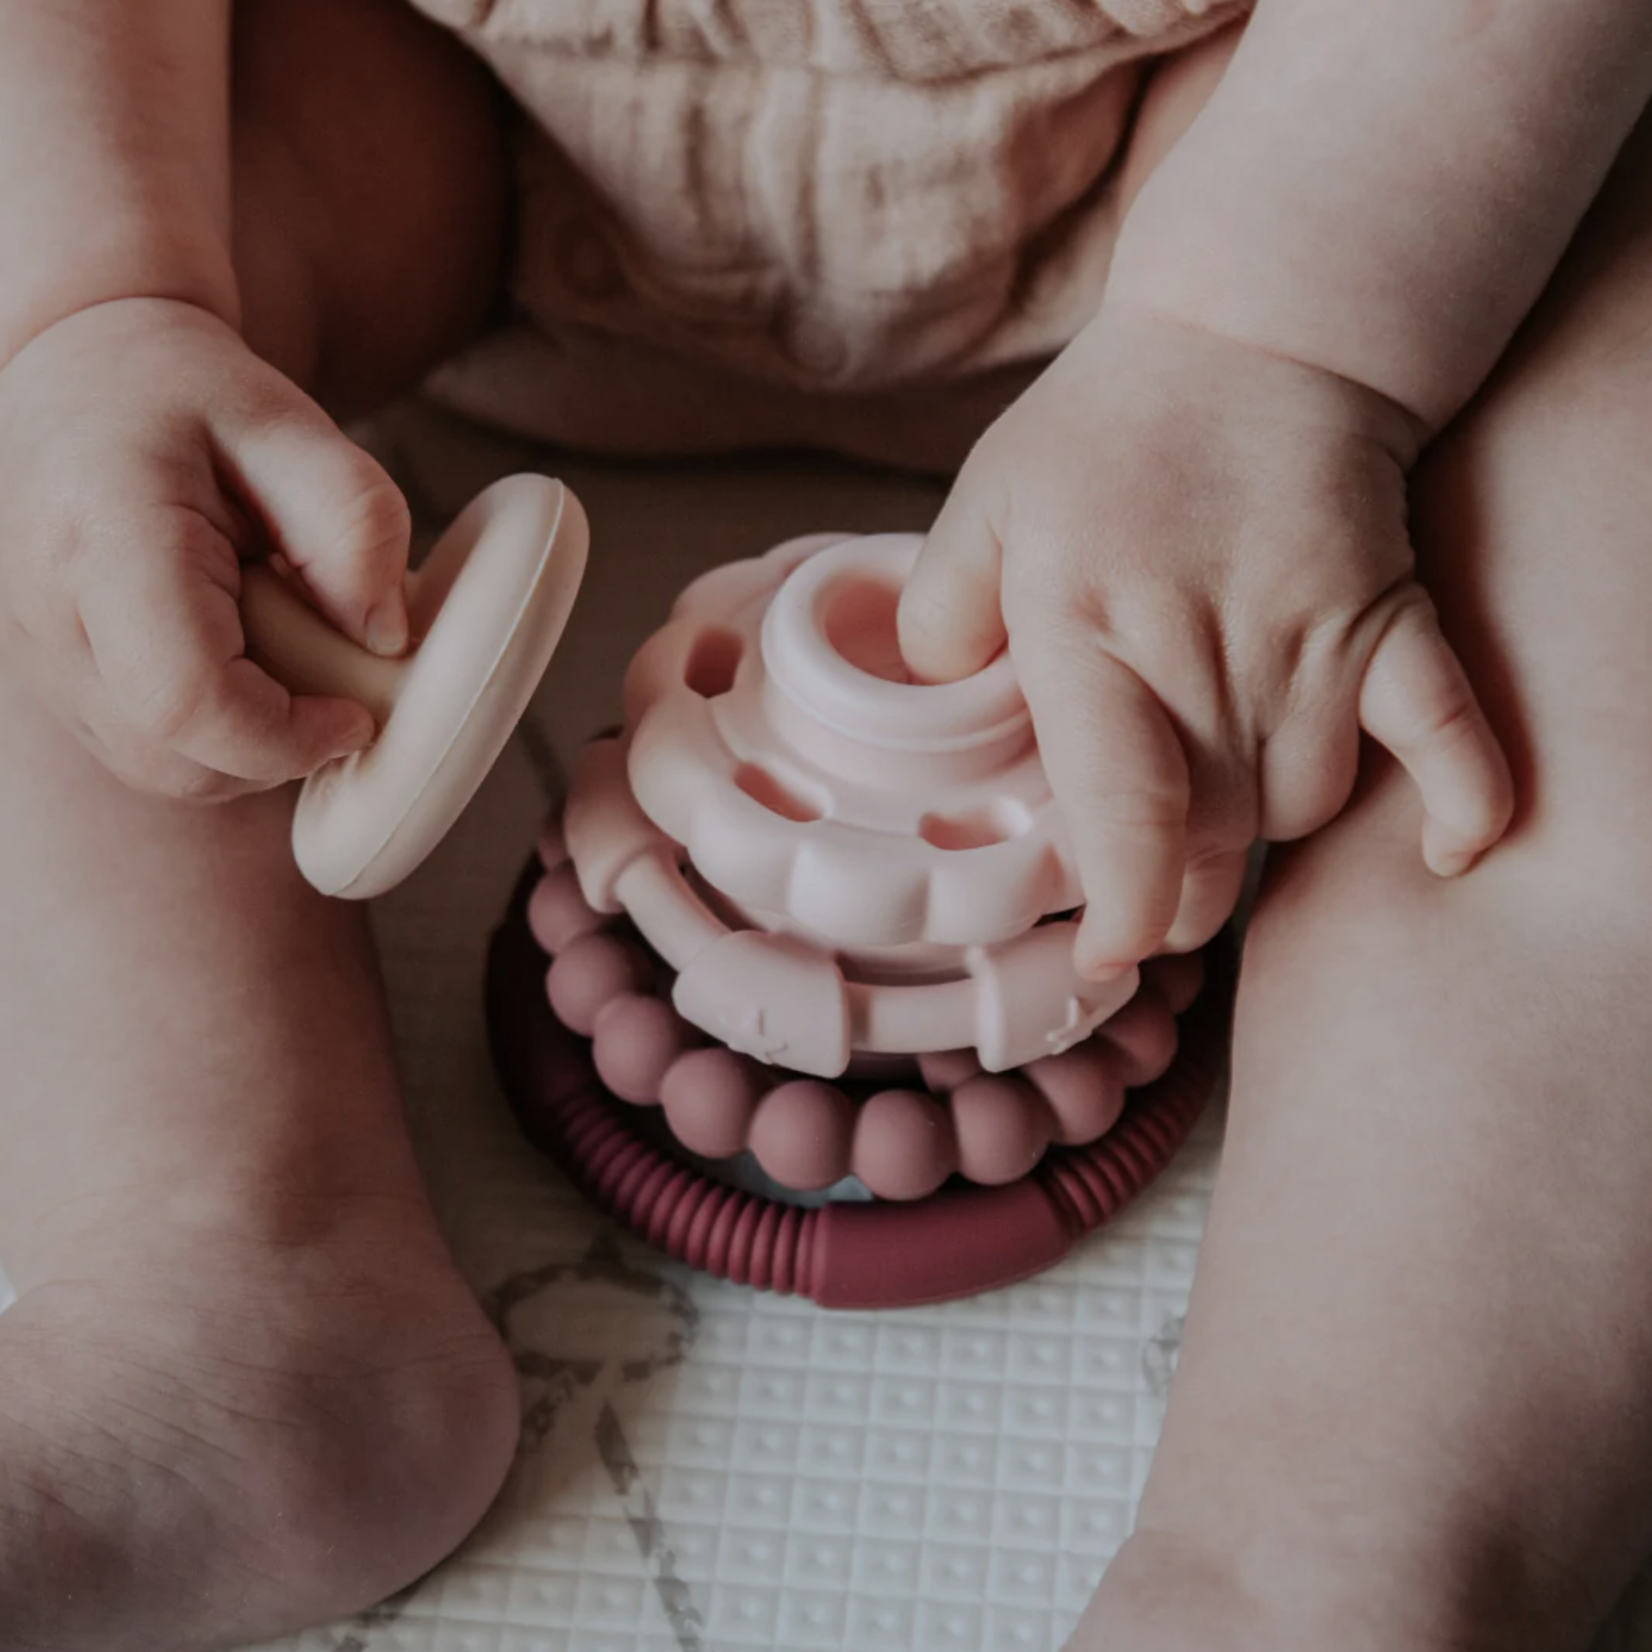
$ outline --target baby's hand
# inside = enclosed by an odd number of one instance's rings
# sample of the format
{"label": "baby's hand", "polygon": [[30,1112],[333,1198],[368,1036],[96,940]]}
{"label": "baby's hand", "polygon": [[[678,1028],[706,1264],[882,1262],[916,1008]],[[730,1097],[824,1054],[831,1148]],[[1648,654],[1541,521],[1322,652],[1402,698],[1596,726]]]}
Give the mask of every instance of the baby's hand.
{"label": "baby's hand", "polygon": [[1106,311],[978,444],[932,532],[900,607],[901,647],[917,673],[947,680],[979,669],[1007,639],[1069,827],[1087,904],[1078,945],[1079,967],[1096,974],[1208,940],[1234,908],[1252,841],[1296,839],[1329,821],[1349,798],[1362,728],[1397,756],[1415,780],[1424,801],[1423,856],[1437,874],[1456,875],[1503,834],[1512,812],[1512,784],[1502,752],[1414,574],[1407,533],[1405,470],[1416,443],[1404,418],[1381,398],[1344,380],[1143,314]]}
{"label": "baby's hand", "polygon": [[368,743],[375,732],[367,709],[349,700],[291,696],[246,657],[238,605],[241,557],[282,555],[333,624],[383,653],[399,652],[408,636],[403,584],[410,535],[406,505],[387,475],[292,384],[250,352],[233,330],[204,311],[180,303],[132,299],[83,310],[39,335],[0,370],[0,643],[7,660],[118,775],[143,789],[181,797],[218,797],[276,785]]}

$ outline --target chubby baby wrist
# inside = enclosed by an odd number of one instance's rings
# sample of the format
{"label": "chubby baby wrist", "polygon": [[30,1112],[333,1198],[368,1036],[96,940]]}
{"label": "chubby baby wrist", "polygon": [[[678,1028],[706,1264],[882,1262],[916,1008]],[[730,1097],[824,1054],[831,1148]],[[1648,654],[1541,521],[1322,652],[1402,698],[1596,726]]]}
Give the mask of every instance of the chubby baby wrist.
{"label": "chubby baby wrist", "polygon": [[1381,398],[1404,416],[1418,448],[1436,435],[1478,388],[1507,341],[1500,310],[1474,271],[1444,262],[1425,268],[1355,226],[1315,233],[1295,224],[1280,224],[1278,211],[1248,183],[1238,183],[1224,196],[1211,179],[1153,178],[1123,224],[1109,271],[1105,303],[1151,312],[1319,371]]}
{"label": "chubby baby wrist", "polygon": [[1209,407],[1224,385],[1233,385],[1245,402],[1269,393],[1293,401],[1305,416],[1326,429],[1378,444],[1403,468],[1408,470],[1437,427],[1424,414],[1394,398],[1383,387],[1340,370],[1333,362],[1228,328],[1191,310],[1163,304],[1112,288],[1083,338],[1085,346],[1112,357],[1115,372],[1120,358],[1137,357],[1159,387],[1174,395],[1179,381],[1199,404]]}
{"label": "chubby baby wrist", "polygon": [[239,288],[227,249],[154,249],[150,255],[111,263],[112,267],[100,269],[93,262],[77,271],[73,279],[63,279],[60,271],[42,270],[26,275],[10,294],[0,293],[0,372],[37,339],[77,316],[122,304],[137,303],[185,307],[210,317],[239,332],[241,321]]}
{"label": "chubby baby wrist", "polygon": [[239,339],[238,318],[190,297],[160,291],[131,293],[94,300],[46,318],[7,353],[0,353],[0,382],[13,366],[71,330],[139,324],[147,328],[189,325],[202,325],[222,329]]}

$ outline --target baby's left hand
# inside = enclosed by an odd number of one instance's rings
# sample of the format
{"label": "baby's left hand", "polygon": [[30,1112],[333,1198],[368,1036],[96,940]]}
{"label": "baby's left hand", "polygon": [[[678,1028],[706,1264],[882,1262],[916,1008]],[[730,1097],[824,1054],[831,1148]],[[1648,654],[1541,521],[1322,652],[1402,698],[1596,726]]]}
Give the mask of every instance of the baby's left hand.
{"label": "baby's left hand", "polygon": [[1331,820],[1353,790],[1361,727],[1402,761],[1422,793],[1425,861],[1439,875],[1460,874],[1506,830],[1514,802],[1508,765],[1414,570],[1406,522],[1406,475],[1417,441],[1406,417],[1379,395],[1334,376],[1168,320],[1116,307],[1103,313],[980,442],[957,481],[901,602],[901,645],[913,670],[943,680],[978,671],[1007,640],[1069,828],[1087,903],[1078,944],[1079,967],[1100,976],[1161,950],[1184,950],[1205,942],[1232,913],[1253,841],[1299,838]]}

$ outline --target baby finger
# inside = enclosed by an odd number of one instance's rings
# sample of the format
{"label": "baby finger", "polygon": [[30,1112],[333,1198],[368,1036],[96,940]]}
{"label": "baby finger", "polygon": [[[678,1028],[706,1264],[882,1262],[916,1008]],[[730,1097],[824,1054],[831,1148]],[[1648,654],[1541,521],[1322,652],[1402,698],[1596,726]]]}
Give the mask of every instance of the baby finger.
{"label": "baby finger", "polygon": [[1087,903],[1076,948],[1077,967],[1100,980],[1126,969],[1157,950],[1176,916],[1181,890],[1190,789],[1188,766],[1179,738],[1156,696],[1131,669],[1104,651],[1095,636],[1060,632],[1053,635],[1017,634],[1016,661],[1054,793],[1065,814]]}
{"label": "baby finger", "polygon": [[946,504],[931,531],[903,591],[897,615],[902,656],[919,679],[934,682],[957,680],[982,669],[1004,647],[1005,629],[1001,611],[1002,546],[988,516],[969,495],[967,474]]}
{"label": "baby finger", "polygon": [[120,735],[110,732],[147,771],[149,789],[158,789],[162,754],[170,753],[230,778],[268,787],[310,772],[323,762],[365,745],[373,736],[373,720],[364,707],[347,700],[294,697],[245,657],[235,597],[177,556],[148,557],[135,552],[82,600],[81,614],[90,648]]}
{"label": "baby finger", "polygon": [[1192,951],[1208,942],[1232,915],[1244,885],[1248,862],[1248,851],[1222,849],[1191,857],[1184,872],[1178,911],[1162,943],[1163,950],[1174,953]]}
{"label": "baby finger", "polygon": [[1360,725],[1400,761],[1419,788],[1426,813],[1423,848],[1426,864],[1439,876],[1456,876],[1465,870],[1506,831],[1514,809],[1513,783],[1507,760],[1457,656],[1441,633],[1433,605],[1422,591],[1414,588],[1402,601],[1378,641],[1366,669],[1359,700]]}

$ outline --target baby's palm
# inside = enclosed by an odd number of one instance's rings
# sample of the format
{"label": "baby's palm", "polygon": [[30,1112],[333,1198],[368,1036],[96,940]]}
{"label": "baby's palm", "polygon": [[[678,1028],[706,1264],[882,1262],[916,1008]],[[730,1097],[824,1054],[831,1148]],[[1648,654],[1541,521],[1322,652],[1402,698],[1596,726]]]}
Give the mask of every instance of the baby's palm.
{"label": "baby's palm", "polygon": [[1424,855],[1438,873],[1458,873],[1503,833],[1513,805],[1507,765],[1413,570],[1405,519],[1406,426],[1377,398],[1324,374],[1146,317],[1105,315],[986,435],[962,473],[902,602],[902,644],[920,673],[946,679],[978,669],[1007,639],[1068,824],[1087,900],[1079,962],[1096,971],[1205,941],[1233,910],[1253,841],[1297,838],[1328,822],[1345,804],[1355,780],[1361,727],[1400,758],[1419,785],[1425,806]]}

